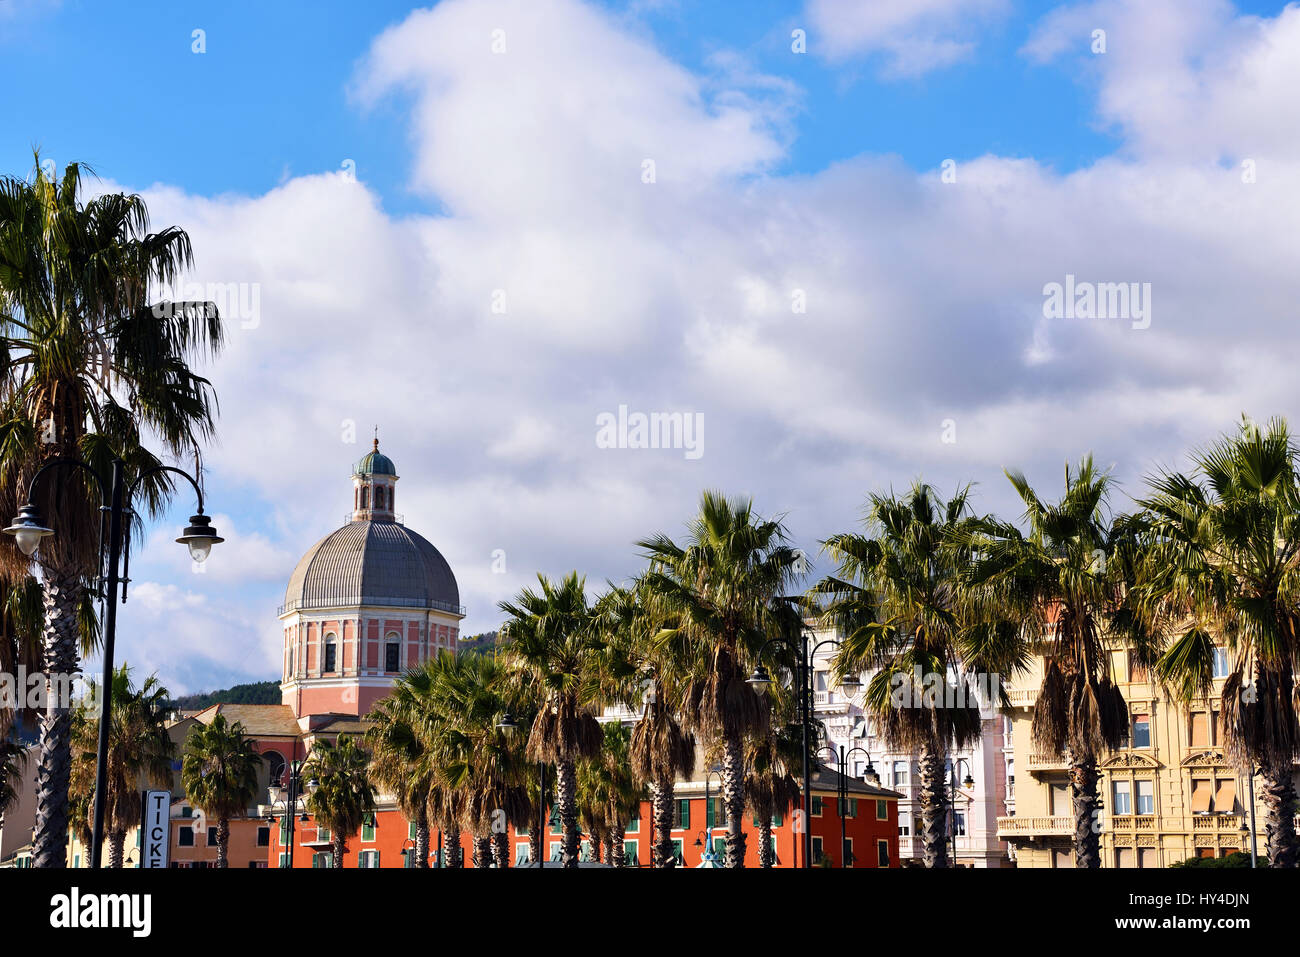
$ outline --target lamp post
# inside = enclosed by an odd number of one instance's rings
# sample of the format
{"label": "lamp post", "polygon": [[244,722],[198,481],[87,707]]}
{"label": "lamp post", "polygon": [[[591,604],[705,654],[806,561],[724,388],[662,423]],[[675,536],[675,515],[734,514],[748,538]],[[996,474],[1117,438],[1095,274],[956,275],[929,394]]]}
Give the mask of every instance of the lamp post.
{"label": "lamp post", "polygon": [[[109,512],[107,562],[105,566],[105,543],[101,540],[97,566],[97,594],[106,600],[104,614],[102,706],[100,714],[91,856],[91,868],[101,868],[107,784],[107,756],[112,700],[113,659],[119,583],[125,603],[130,537],[127,521],[133,513],[130,506],[132,496],[144,478],[160,472],[179,474],[194,487],[198,504],[197,511],[177,542],[188,546],[192,560],[199,564],[206,560],[212,546],[223,541],[203,511],[203,494],[196,479],[183,470],[170,466],[155,466],[142,472],[127,486],[125,476],[125,463],[118,457],[113,458],[108,482],[87,463],[71,457],[58,457],[49,460],[36,471],[29,484],[27,502],[4,533],[12,535],[24,556],[33,556],[42,539],[56,534],[46,523],[35,501],[37,482],[51,469],[63,466],[81,469],[93,477],[101,496],[101,509]],[[119,561],[124,565],[123,571],[119,574]]]}
{"label": "lamp post", "polygon": [[1253,761],[1250,767],[1249,782],[1250,806],[1250,826],[1251,868],[1257,868],[1258,864],[1257,843],[1254,778],[1256,771]]}
{"label": "lamp post", "polygon": [[[952,868],[958,867],[957,859],[955,794],[957,784],[958,764],[958,759],[951,760],[949,821],[952,852]],[[968,770],[966,775],[961,785],[969,790],[975,783]]]}
{"label": "lamp post", "polygon": [[[801,627],[799,640],[780,635],[767,639],[760,648],[758,655],[759,663],[747,681],[760,695],[766,694],[773,680],[762,662],[764,651],[774,643],[784,644],[798,654],[795,681],[799,689],[802,738],[803,784],[801,801],[804,818],[804,855],[803,868],[811,868],[812,837],[811,833],[809,743],[812,732],[813,691],[812,686],[812,661],[818,650],[827,645],[840,646],[838,639],[825,639],[810,648],[808,630]],[[846,675],[841,684],[841,689],[851,696],[862,686],[856,675]]]}
{"label": "lamp post", "polygon": [[[287,850],[285,868],[292,869],[293,865],[295,838],[295,821],[297,817],[297,806],[301,789],[300,775],[303,764],[302,760],[293,760],[282,773],[287,777],[287,788],[277,783],[272,783],[269,788],[269,794],[271,798],[271,810],[266,819],[269,826],[276,825],[275,808],[279,805],[283,805],[286,829]],[[300,820],[305,823],[310,819],[304,809]],[[283,793],[284,801],[280,800]]]}
{"label": "lamp post", "polygon": [[710,862],[716,862],[716,857],[713,850],[713,840],[712,836],[713,822],[711,787],[711,778],[718,775],[721,793],[722,778],[721,769],[716,765],[705,772],[705,815],[706,827],[705,832],[707,844],[705,855]]}
{"label": "lamp post", "polygon": [[[546,842],[546,836],[543,824],[545,808],[546,782],[545,764],[539,760],[538,765],[539,784],[538,797],[537,837],[535,844],[537,848],[537,860],[533,862],[534,866],[544,869],[544,862]],[[508,736],[512,735],[519,728],[511,712],[506,712],[496,724],[496,728]]]}
{"label": "lamp post", "polygon": [[860,746],[855,746],[847,750],[843,745],[838,745],[838,751],[827,744],[818,750],[819,755],[823,752],[829,752],[836,765],[838,778],[837,785],[838,816],[840,823],[842,868],[849,866],[846,835],[846,817],[848,797],[847,778],[847,764],[849,756],[856,752],[862,753],[867,759],[866,773],[873,774],[874,769],[869,752]]}

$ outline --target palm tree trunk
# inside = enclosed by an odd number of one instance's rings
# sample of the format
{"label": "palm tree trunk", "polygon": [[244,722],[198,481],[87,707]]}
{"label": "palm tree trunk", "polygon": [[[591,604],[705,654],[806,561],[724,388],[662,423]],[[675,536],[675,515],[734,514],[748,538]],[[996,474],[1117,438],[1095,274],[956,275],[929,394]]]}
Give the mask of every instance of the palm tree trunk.
{"label": "palm tree trunk", "polygon": [[416,868],[428,868],[430,852],[430,827],[427,812],[422,808],[417,816],[415,841],[416,845],[415,852],[417,856]]}
{"label": "palm tree trunk", "polygon": [[530,862],[532,866],[539,866],[543,863],[544,823],[542,828],[538,828],[536,823],[532,823],[529,836],[530,856]]}
{"label": "palm tree trunk", "polygon": [[574,761],[570,758],[561,758],[557,763],[557,792],[556,796],[560,819],[563,829],[562,859],[564,868],[577,868],[579,855],[579,834],[576,795],[576,777]]}
{"label": "palm tree trunk", "polygon": [[331,863],[332,869],[343,869],[343,863],[344,844],[342,833],[335,829],[332,835],[331,843],[333,859]]}
{"label": "palm tree trunk", "polygon": [[[67,866],[68,796],[71,765],[71,713],[57,685],[49,688],[47,708],[42,718],[40,733],[40,759],[37,780],[36,824],[33,845],[33,867],[62,868]],[[44,604],[46,620],[43,636],[44,660],[47,676],[68,687],[78,668],[78,629],[77,610],[81,596],[82,586],[78,576],[53,573],[44,582]]]}
{"label": "palm tree trunk", "polygon": [[674,790],[673,777],[665,776],[652,786],[652,810],[655,832],[655,842],[652,849],[652,867],[657,868],[671,868],[675,866],[671,833],[673,822]]}
{"label": "palm tree trunk", "polygon": [[115,827],[110,831],[109,840],[108,867],[114,869],[122,869],[124,861],[124,846],[126,835],[125,829]]}
{"label": "palm tree trunk", "polygon": [[1294,823],[1297,807],[1297,795],[1290,767],[1272,768],[1265,767],[1262,773],[1264,783],[1262,799],[1267,809],[1266,820],[1266,850],[1270,868],[1296,868],[1298,861],[1297,837]]}
{"label": "palm tree trunk", "polygon": [[945,755],[943,749],[932,745],[921,748],[919,760],[921,783],[920,794],[924,861],[927,868],[943,868],[949,866],[948,855],[948,833],[947,794],[945,778]]}
{"label": "palm tree trunk", "polygon": [[740,734],[732,734],[725,739],[722,769],[723,802],[727,816],[726,851],[726,867],[744,868],[746,836],[743,830],[743,819],[745,807],[744,792],[744,760],[743,743]]}
{"label": "palm tree trunk", "polygon": [[1075,821],[1074,841],[1075,867],[1082,869],[1095,869],[1101,867],[1100,850],[1100,804],[1098,792],[1098,773],[1096,759],[1090,755],[1082,755],[1076,760],[1072,760],[1069,770],[1072,802]]}
{"label": "palm tree trunk", "polygon": [[223,817],[218,820],[217,837],[218,854],[216,867],[222,869],[228,868],[228,858],[230,831],[229,818]]}
{"label": "palm tree trunk", "polygon": [[444,822],[442,826],[445,861],[444,866],[448,868],[461,868],[463,864],[459,830],[455,825]]}
{"label": "palm tree trunk", "polygon": [[492,841],[490,836],[476,836],[473,840],[472,862],[475,868],[490,868],[492,861]]}
{"label": "palm tree trunk", "polygon": [[508,835],[505,830],[494,831],[493,838],[492,854],[494,866],[499,869],[509,868],[509,842]]}
{"label": "palm tree trunk", "polygon": [[612,827],[609,848],[610,863],[616,868],[622,868],[626,866],[625,834],[625,826],[621,823],[617,823]]}
{"label": "palm tree trunk", "polygon": [[774,857],[772,845],[772,830],[771,817],[760,815],[759,831],[760,845],[758,849],[759,863],[761,868],[771,868],[774,864]]}

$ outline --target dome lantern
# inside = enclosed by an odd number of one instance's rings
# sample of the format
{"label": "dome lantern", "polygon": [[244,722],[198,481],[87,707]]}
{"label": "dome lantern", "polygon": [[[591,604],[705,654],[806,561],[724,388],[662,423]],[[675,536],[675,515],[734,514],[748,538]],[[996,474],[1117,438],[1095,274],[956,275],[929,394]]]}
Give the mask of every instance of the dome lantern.
{"label": "dome lantern", "polygon": [[391,459],[379,451],[377,434],[373,441],[372,450],[356,463],[353,469],[354,500],[353,521],[395,521],[395,484],[399,477]]}

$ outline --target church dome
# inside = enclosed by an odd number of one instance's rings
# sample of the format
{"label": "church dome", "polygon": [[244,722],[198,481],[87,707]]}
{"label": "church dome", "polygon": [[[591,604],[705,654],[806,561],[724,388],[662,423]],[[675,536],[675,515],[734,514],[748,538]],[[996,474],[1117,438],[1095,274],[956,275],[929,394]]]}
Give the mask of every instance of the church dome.
{"label": "church dome", "polygon": [[[302,558],[289,579],[283,613],[316,608],[382,606],[440,610],[460,614],[458,586],[448,562],[428,540],[395,521],[353,521],[317,542]],[[389,462],[376,452],[371,454]]]}

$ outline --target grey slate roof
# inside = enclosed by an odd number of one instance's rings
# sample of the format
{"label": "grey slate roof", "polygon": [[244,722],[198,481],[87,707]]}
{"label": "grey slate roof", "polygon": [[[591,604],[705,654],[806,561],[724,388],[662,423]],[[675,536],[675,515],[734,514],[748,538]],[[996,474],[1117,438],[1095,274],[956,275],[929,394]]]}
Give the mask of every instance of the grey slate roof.
{"label": "grey slate roof", "polygon": [[283,612],[340,606],[381,605],[444,610],[461,614],[458,587],[450,566],[438,550],[424,537],[393,521],[354,521],[325,537],[306,552],[289,579]]}

